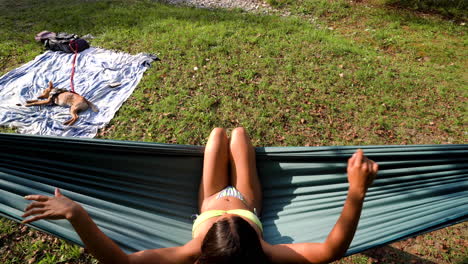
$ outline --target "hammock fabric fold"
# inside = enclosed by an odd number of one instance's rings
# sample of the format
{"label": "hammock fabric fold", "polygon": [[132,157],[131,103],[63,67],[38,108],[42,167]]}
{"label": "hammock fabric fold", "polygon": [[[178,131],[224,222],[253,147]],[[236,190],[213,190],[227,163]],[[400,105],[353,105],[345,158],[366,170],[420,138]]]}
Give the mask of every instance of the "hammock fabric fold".
{"label": "hammock fabric fold", "polygon": [[[202,170],[203,146],[175,145],[120,141],[0,134],[0,214],[17,221],[22,221],[21,215],[28,202],[22,196],[29,194],[40,194],[53,195],[55,186],[61,188],[63,194],[83,205],[102,230],[127,252],[153,248],[178,246],[190,240],[193,215],[197,213],[197,194]],[[457,222],[466,221],[468,209],[468,145],[413,145],[409,146],[361,146],[365,154],[380,164],[378,177],[368,192],[357,232],[347,255]],[[340,215],[347,191],[346,161],[358,147],[277,147],[257,148],[257,165],[264,193],[264,207],[261,219],[264,226],[264,238],[271,243],[322,242]],[[81,245],[81,240],[66,220],[52,221],[42,220],[34,223],[33,227]]]}

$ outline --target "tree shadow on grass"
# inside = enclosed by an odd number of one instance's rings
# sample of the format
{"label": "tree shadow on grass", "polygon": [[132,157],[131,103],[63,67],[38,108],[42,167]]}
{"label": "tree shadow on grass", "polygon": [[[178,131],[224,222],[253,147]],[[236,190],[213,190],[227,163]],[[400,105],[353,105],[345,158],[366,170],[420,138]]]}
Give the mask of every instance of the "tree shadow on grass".
{"label": "tree shadow on grass", "polygon": [[468,11],[468,2],[464,0],[428,0],[424,1],[414,0],[386,0],[386,6],[399,9],[403,9],[425,14],[436,14],[441,16],[445,19],[450,19],[462,21],[466,21],[468,17],[467,15]]}
{"label": "tree shadow on grass", "polygon": [[362,254],[368,257],[375,259],[379,263],[400,263],[405,262],[403,263],[422,264],[435,264],[437,263],[422,258],[404,251],[395,248],[389,245],[378,248],[371,249],[364,252]]}
{"label": "tree shadow on grass", "polygon": [[28,31],[39,32],[38,30],[65,31],[81,34],[93,33],[112,30],[113,29],[140,28],[155,22],[163,20],[183,21],[192,23],[197,23],[209,25],[227,21],[244,24],[245,23],[252,23],[256,24],[259,20],[259,16],[247,16],[239,15],[241,11],[236,11],[199,9],[187,7],[181,7],[154,2],[138,2],[127,4],[123,1],[119,2],[103,1],[92,2],[86,1],[63,1],[51,3],[37,3],[32,9],[29,2],[25,0],[16,3],[11,0],[7,0],[4,4],[5,9],[0,14],[0,20],[5,19],[8,23],[4,25],[6,28],[11,27]]}

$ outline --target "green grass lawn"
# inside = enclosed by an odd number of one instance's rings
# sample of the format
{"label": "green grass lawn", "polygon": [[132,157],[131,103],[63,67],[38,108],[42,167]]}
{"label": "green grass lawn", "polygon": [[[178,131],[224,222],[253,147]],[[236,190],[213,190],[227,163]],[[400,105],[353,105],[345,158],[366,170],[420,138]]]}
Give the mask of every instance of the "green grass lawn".
{"label": "green grass lawn", "polygon": [[[423,13],[396,7],[377,0],[359,2],[315,0],[277,1],[278,11],[270,15],[251,14],[240,11],[206,10],[165,5],[150,1],[123,0],[119,1],[49,0],[44,1],[22,0],[5,0],[0,2],[0,75],[31,60],[44,50],[34,40],[34,35],[43,30],[95,35],[92,45],[132,53],[146,52],[157,54],[162,60],[149,69],[131,97],[122,107],[108,126],[100,131],[98,138],[189,144],[204,144],[212,127],[247,127],[256,146],[284,146],[466,143],[467,59],[466,17],[459,13],[454,20],[435,13]],[[24,263],[24,259],[16,261],[10,263]],[[13,131],[4,127],[1,131]],[[370,257],[364,257],[364,264]],[[44,261],[36,263],[57,263]]]}

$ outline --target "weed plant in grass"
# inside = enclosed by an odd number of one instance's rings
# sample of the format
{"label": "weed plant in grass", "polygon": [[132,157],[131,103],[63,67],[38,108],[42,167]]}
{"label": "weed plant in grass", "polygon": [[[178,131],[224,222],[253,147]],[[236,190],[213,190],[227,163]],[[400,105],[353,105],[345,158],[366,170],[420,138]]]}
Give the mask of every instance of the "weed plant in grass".
{"label": "weed plant in grass", "polygon": [[70,263],[79,264],[98,264],[97,260],[87,254],[84,254],[84,250],[80,246],[72,245],[67,242],[38,231],[34,231],[26,226],[21,225],[0,217],[0,263],[7,264],[33,264],[37,263],[44,264]]}

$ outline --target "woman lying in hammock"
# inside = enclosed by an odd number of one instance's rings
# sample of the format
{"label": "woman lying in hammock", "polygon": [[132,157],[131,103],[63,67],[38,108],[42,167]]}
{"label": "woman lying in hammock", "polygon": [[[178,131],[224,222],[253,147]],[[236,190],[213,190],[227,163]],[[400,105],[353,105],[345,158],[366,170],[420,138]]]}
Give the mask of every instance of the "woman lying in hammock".
{"label": "woman lying in hammock", "polygon": [[326,263],[340,258],[347,250],[353,238],[359,219],[366,191],[373,181],[378,170],[378,165],[364,156],[362,151],[358,150],[349,160],[347,169],[349,185],[348,195],[341,215],[324,243],[305,243],[272,245],[263,240],[261,223],[259,219],[262,209],[262,192],[256,169],[255,151],[244,128],[233,129],[230,141],[224,129],[215,128],[211,133],[205,149],[202,179],[199,190],[199,206],[200,214],[194,223],[192,233],[193,239],[183,246],[177,247],[146,250],[127,255],[97,227],[82,206],[63,196],[57,188],[54,197],[39,195],[28,195],[25,199],[34,200],[26,209],[23,217],[34,216],[22,222],[28,223],[41,219],[67,219],[71,223],[89,251],[103,263],[133,263],[218,263]]}

